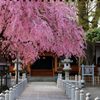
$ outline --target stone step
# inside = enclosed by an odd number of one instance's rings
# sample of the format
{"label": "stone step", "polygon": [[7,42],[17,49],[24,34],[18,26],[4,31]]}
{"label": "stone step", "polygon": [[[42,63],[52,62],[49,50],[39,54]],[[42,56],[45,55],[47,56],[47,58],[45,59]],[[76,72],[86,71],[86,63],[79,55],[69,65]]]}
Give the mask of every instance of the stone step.
{"label": "stone step", "polygon": [[55,77],[37,77],[27,76],[28,82],[56,82],[57,81],[57,77],[53,76]]}

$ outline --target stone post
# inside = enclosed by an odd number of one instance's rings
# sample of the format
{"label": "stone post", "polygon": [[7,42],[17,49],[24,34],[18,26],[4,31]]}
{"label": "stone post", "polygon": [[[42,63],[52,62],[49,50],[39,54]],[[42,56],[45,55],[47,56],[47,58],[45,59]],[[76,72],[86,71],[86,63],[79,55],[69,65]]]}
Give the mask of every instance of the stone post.
{"label": "stone post", "polygon": [[69,90],[68,88],[69,93],[69,97],[71,100],[71,84],[69,84]]}
{"label": "stone post", "polygon": [[23,73],[22,76],[23,82],[26,78],[26,73]]}
{"label": "stone post", "polygon": [[58,79],[62,79],[62,71],[61,62],[59,62],[58,73]]}
{"label": "stone post", "polygon": [[16,100],[16,86],[13,86],[13,100]]}
{"label": "stone post", "polygon": [[61,62],[59,62],[58,73],[57,83],[57,87],[59,87],[59,80],[62,80],[62,71]]}
{"label": "stone post", "polygon": [[23,90],[23,85],[22,87],[23,82],[20,83],[21,90],[20,94],[21,94]]}
{"label": "stone post", "polygon": [[77,75],[75,75],[75,81],[77,81],[76,83],[75,84],[77,88],[78,83],[77,82],[78,82],[77,78]]}
{"label": "stone post", "polygon": [[95,100],[100,100],[100,98],[98,97],[96,97]]}
{"label": "stone post", "polygon": [[92,94],[88,93],[86,95],[86,100],[91,100],[91,95]]}
{"label": "stone post", "polygon": [[80,90],[80,100],[84,100],[84,91],[82,90]]}
{"label": "stone post", "polygon": [[25,90],[26,86],[26,80],[24,80],[23,83],[23,92]]}
{"label": "stone post", "polygon": [[21,93],[20,94],[23,92],[23,82],[24,82],[23,80],[20,84],[21,89]]}
{"label": "stone post", "polygon": [[81,80],[81,86],[82,88],[85,87],[85,81],[83,80]]}
{"label": "stone post", "polygon": [[75,100],[75,86],[72,86],[71,93],[71,100]]}
{"label": "stone post", "polygon": [[0,95],[0,100],[5,100],[4,95],[2,92]]}
{"label": "stone post", "polygon": [[59,80],[59,87],[61,90],[61,80]]}
{"label": "stone post", "polygon": [[12,74],[10,73],[9,74],[12,78]]}
{"label": "stone post", "polygon": [[27,77],[25,80],[25,89],[27,86]]}
{"label": "stone post", "polygon": [[18,83],[18,98],[20,94],[20,83]]}
{"label": "stone post", "polygon": [[66,83],[66,94],[68,97],[68,83]]}
{"label": "stone post", "polygon": [[9,100],[9,91],[7,89],[5,92],[5,100]]}
{"label": "stone post", "polygon": [[66,93],[66,82],[63,82],[63,91],[65,95]]}
{"label": "stone post", "polygon": [[81,75],[79,75],[79,88],[81,88]]}
{"label": "stone post", "polygon": [[79,100],[79,90],[77,86],[75,89],[75,100]]}
{"label": "stone post", "polygon": [[13,100],[13,90],[14,89],[10,88],[9,93],[9,100]]}
{"label": "stone post", "polygon": [[18,84],[16,84],[16,100],[18,97]]}
{"label": "stone post", "polygon": [[75,75],[75,81],[77,81],[77,75]]}
{"label": "stone post", "polygon": [[63,92],[63,81],[61,81],[61,89]]}

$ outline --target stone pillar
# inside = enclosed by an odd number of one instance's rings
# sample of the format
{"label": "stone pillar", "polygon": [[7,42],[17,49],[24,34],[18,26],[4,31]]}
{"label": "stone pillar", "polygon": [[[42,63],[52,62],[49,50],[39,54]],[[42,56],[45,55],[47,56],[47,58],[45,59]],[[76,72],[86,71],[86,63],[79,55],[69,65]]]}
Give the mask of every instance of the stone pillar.
{"label": "stone pillar", "polygon": [[84,95],[84,90],[80,90],[80,100],[85,100]]}
{"label": "stone pillar", "polygon": [[92,94],[88,93],[86,95],[86,100],[91,100],[91,95]]}
{"label": "stone pillar", "polygon": [[59,61],[58,73],[57,83],[57,87],[60,87],[60,80],[62,80],[62,70],[61,63]]}
{"label": "stone pillar", "polygon": [[2,92],[0,95],[0,100],[5,100],[4,95]]}
{"label": "stone pillar", "polygon": [[[21,59],[18,59],[18,80],[19,78],[19,72],[22,70],[21,65],[22,62]],[[14,66],[16,67],[13,69],[15,72],[15,80],[17,77],[17,59],[11,61],[16,64]]]}
{"label": "stone pillar", "polygon": [[5,92],[5,100],[9,100],[9,91],[7,89]]}
{"label": "stone pillar", "polygon": [[95,100],[100,100],[100,98],[98,97],[96,97]]}
{"label": "stone pillar", "polygon": [[62,71],[61,62],[59,62],[58,73],[58,79],[62,79]]}
{"label": "stone pillar", "polygon": [[79,100],[79,90],[77,86],[75,89],[75,100]]}
{"label": "stone pillar", "polygon": [[14,89],[10,88],[9,93],[9,100],[13,100],[13,90]]}

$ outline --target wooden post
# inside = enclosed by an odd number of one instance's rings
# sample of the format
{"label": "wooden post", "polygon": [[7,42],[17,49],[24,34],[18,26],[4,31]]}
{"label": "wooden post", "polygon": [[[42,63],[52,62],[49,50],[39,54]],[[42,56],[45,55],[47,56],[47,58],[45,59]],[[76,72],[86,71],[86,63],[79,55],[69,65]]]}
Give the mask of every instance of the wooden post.
{"label": "wooden post", "polygon": [[55,56],[55,72],[57,72],[57,56]]}
{"label": "wooden post", "polygon": [[31,77],[31,73],[30,62],[28,62],[27,65],[27,69]]}

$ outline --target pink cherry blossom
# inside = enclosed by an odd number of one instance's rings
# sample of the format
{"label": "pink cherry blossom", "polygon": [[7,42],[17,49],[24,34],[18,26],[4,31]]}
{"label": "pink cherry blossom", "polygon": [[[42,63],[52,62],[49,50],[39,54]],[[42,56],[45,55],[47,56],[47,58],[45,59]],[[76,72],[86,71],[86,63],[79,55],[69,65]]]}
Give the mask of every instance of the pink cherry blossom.
{"label": "pink cherry blossom", "polygon": [[85,42],[86,44],[85,33],[81,26],[78,25],[78,19],[77,14],[76,16],[78,10],[73,3],[67,4],[66,4],[63,2],[55,2],[52,0],[49,1],[51,2],[47,2],[46,0],[44,2],[32,0],[31,1],[27,0],[26,1],[20,0],[19,1],[15,0],[9,1],[11,0],[0,0],[0,39],[2,42],[2,51],[5,51],[6,49],[6,54],[12,56],[13,58],[15,54],[16,57],[16,51],[18,51],[21,59],[26,63],[29,61],[33,61],[34,62],[38,56],[39,53],[43,53],[44,51],[56,53],[57,56],[68,55],[66,56],[71,57],[71,55],[73,55],[77,57],[82,56],[82,55],[85,56],[85,52],[83,51],[86,47],[84,46]]}

